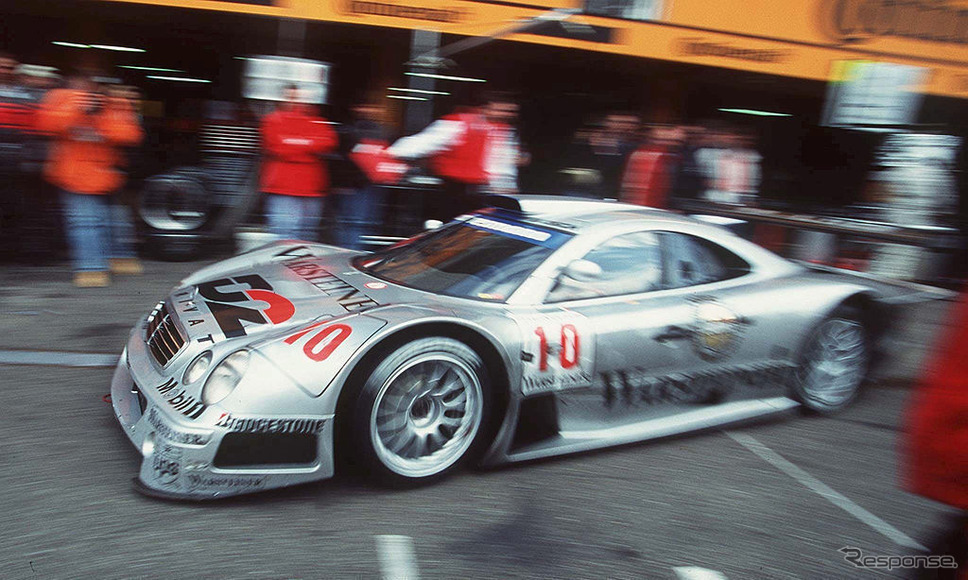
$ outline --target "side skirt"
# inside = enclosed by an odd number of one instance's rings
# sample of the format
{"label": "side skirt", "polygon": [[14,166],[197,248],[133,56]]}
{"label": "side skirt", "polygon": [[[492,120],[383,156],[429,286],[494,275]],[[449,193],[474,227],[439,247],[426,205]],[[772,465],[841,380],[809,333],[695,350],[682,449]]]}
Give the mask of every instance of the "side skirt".
{"label": "side skirt", "polygon": [[561,431],[557,435],[534,444],[520,447],[507,455],[506,460],[512,463],[553,456],[587,451],[676,435],[783,412],[798,407],[799,403],[786,397],[771,398],[739,401],[688,411],[674,415],[625,425],[578,431]]}

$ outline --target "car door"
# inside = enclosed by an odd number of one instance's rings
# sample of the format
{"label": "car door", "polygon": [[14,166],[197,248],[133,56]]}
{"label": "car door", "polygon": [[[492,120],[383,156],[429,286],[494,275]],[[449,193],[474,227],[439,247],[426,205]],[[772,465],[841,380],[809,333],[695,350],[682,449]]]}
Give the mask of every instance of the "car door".
{"label": "car door", "polygon": [[556,306],[563,312],[587,322],[588,330],[582,333],[595,339],[592,390],[560,390],[558,412],[563,431],[582,431],[637,423],[724,403],[781,396],[786,390],[783,372],[789,359],[777,354],[771,331],[782,325],[777,308],[762,308],[763,301],[776,301],[761,276],[756,275],[751,264],[733,252],[695,232],[644,230],[611,236],[589,250],[580,260],[599,265],[602,274],[594,280],[574,281],[561,274],[545,300],[546,306]]}
{"label": "car door", "polygon": [[[598,266],[602,272],[591,280],[575,280],[562,273],[550,290],[541,309],[546,312],[553,311],[587,322],[588,334],[594,337],[594,358],[590,389],[558,390],[558,417],[563,431],[577,431],[628,424],[673,413],[681,406],[704,403],[683,379],[683,370],[694,364],[695,355],[689,345],[689,329],[693,321],[695,306],[677,293],[665,292],[667,284],[659,235],[650,229],[620,234],[607,238],[584,254],[580,259]],[[552,353],[555,347],[568,347],[564,340],[561,345],[552,345]]]}
{"label": "car door", "polygon": [[792,354],[784,327],[783,306],[776,302],[782,298],[772,288],[768,281],[752,275],[751,265],[734,253],[713,241],[695,233],[665,231],[657,233],[662,249],[665,287],[691,305],[692,319],[684,331],[690,346],[684,359],[683,372],[691,377],[697,391],[714,391],[721,401],[779,396],[786,393],[787,372],[792,368]]}

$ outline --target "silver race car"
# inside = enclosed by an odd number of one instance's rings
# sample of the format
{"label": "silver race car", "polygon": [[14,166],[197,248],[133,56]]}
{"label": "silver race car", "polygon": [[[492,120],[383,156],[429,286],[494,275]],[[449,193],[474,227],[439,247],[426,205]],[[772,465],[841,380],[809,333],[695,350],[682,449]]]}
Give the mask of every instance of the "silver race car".
{"label": "silver race car", "polygon": [[137,487],[148,494],[179,498],[216,498],[332,477],[338,456],[346,456],[382,482],[404,486],[434,481],[464,464],[494,465],[635,442],[780,412],[799,405],[817,412],[835,412],[853,401],[870,365],[881,306],[872,290],[846,277],[816,272],[785,260],[718,227],[665,212],[615,203],[519,196],[373,254],[293,241],[278,242],[208,267],[182,281],[132,332],[111,384],[114,409],[125,432],[143,456]]}

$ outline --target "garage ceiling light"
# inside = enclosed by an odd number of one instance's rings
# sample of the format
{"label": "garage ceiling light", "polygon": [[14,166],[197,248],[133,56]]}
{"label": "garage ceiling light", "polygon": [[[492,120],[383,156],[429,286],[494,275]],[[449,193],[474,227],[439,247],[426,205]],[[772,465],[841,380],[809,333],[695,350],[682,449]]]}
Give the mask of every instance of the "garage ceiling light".
{"label": "garage ceiling light", "polygon": [[146,78],[149,79],[169,81],[179,82],[198,83],[212,83],[211,80],[195,78],[184,77],[180,77],[157,75],[146,75]]}
{"label": "garage ceiling light", "polygon": [[769,117],[789,117],[793,116],[792,114],[748,109],[719,108],[718,111],[733,113]]}
{"label": "garage ceiling light", "polygon": [[429,100],[426,98],[410,96],[402,95],[398,95],[388,94],[387,98],[403,100],[425,101]]}
{"label": "garage ceiling light", "polygon": [[176,69],[153,67],[138,66],[128,65],[120,65],[118,68],[133,70],[145,71],[154,72],[161,72],[182,73],[186,71]]}
{"label": "garage ceiling light", "polygon": [[77,43],[61,41],[53,41],[51,44],[64,47],[75,48],[80,48],[84,49],[91,48],[90,45]]}
{"label": "garage ceiling light", "polygon": [[427,90],[407,88],[389,87],[388,90],[393,91],[409,92],[412,93],[447,96],[451,94],[450,92]]}
{"label": "garage ceiling light", "polygon": [[120,52],[126,52],[143,53],[147,51],[145,49],[129,47],[112,45],[93,44],[89,47],[98,49],[105,50]]}
{"label": "garage ceiling light", "polygon": [[462,77],[429,73],[406,72],[405,74],[411,76],[444,80],[463,82],[478,82],[482,83],[487,82],[486,79],[482,79],[469,77]]}

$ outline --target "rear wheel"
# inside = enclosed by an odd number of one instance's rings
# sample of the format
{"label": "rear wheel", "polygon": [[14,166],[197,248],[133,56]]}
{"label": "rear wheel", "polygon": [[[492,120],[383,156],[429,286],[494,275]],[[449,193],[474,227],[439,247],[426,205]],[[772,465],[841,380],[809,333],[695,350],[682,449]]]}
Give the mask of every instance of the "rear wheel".
{"label": "rear wheel", "polygon": [[439,479],[479,452],[491,410],[490,387],[484,363],[479,355],[466,344],[450,338],[434,337],[415,340],[396,349],[375,368],[361,388],[352,411],[352,427],[354,448],[371,474],[383,482],[398,485],[418,485]]}
{"label": "rear wheel", "polygon": [[833,413],[846,407],[856,398],[867,373],[870,358],[868,333],[861,322],[858,314],[852,309],[842,307],[818,325],[814,330],[804,350],[794,383],[795,395],[808,410],[819,413]]}

